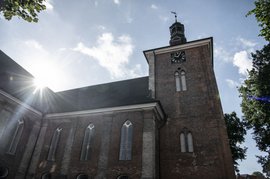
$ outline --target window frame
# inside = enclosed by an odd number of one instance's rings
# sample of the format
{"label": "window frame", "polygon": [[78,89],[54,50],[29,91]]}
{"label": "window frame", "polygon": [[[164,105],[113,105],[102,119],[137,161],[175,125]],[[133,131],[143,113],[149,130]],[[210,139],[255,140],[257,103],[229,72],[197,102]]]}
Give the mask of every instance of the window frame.
{"label": "window frame", "polygon": [[81,151],[80,159],[81,161],[85,161],[90,160],[91,155],[91,151],[93,147],[93,142],[95,131],[95,125],[92,123],[90,123],[86,128],[84,134],[84,135]]}
{"label": "window frame", "polygon": [[133,124],[130,120],[126,120],[122,126],[121,128],[120,139],[119,157],[119,160],[122,161],[132,160],[132,153],[133,135]]}

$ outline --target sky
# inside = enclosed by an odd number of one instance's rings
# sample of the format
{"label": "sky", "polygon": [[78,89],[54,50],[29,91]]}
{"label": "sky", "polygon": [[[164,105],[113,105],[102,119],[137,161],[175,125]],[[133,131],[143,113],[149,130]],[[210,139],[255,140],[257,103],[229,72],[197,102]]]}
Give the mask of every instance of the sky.
{"label": "sky", "polygon": [[[148,65],[142,51],[169,45],[169,27],[174,21],[174,16],[171,11],[177,12],[179,21],[185,25],[185,34],[188,41],[197,40],[202,38],[213,37],[214,43],[214,69],[217,81],[224,113],[230,113],[235,110],[240,118],[242,115],[240,105],[241,101],[237,88],[247,76],[247,70],[252,68],[250,53],[262,48],[266,43],[258,34],[260,29],[254,16],[245,16],[249,10],[254,9],[254,0],[248,0],[159,0],[82,0],[78,1],[70,0],[46,0],[47,10],[39,13],[39,23],[28,23],[16,17],[9,21],[0,16],[0,49],[36,77],[39,82],[55,91],[59,91],[132,78],[148,76]],[[240,172],[249,174],[255,171],[262,171],[255,156],[261,154],[256,148],[256,144],[251,138],[251,132],[248,132],[245,144],[248,148],[246,160],[240,162]]]}

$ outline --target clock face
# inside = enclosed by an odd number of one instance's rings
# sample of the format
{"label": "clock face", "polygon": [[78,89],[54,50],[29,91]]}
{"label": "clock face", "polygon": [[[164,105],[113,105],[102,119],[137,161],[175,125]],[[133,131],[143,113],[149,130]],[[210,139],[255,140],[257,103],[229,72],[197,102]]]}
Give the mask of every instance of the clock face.
{"label": "clock face", "polygon": [[179,51],[171,53],[171,63],[179,63],[187,61],[186,60],[185,51]]}

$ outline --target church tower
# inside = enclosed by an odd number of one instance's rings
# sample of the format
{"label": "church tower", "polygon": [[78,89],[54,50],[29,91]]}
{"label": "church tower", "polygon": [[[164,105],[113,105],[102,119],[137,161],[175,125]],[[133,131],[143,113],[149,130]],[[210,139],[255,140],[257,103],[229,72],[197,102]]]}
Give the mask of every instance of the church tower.
{"label": "church tower", "polygon": [[161,103],[167,116],[167,121],[161,129],[159,134],[160,136],[160,159],[160,178],[165,179],[169,178],[172,179],[196,179],[200,178],[215,179],[228,179],[235,178],[231,153],[229,146],[225,123],[217,86],[213,69],[213,37],[187,42],[184,32],[184,25],[176,20],[170,28],[170,44],[169,46],[143,51],[149,65],[149,88],[152,98],[159,100]]}

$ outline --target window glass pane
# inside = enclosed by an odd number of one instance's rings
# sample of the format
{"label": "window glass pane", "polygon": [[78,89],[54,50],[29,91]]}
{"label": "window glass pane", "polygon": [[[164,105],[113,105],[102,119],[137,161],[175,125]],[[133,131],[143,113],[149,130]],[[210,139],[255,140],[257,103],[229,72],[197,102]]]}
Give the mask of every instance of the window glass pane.
{"label": "window glass pane", "polygon": [[54,133],[51,143],[48,155],[48,160],[53,161],[55,161],[55,155],[56,151],[60,136],[62,129],[63,128],[57,128]]}
{"label": "window glass pane", "polygon": [[83,160],[88,160],[90,159],[90,155],[92,150],[94,131],[94,126],[93,124],[89,124],[85,130],[85,134],[84,136],[82,148],[81,155],[80,159]]}
{"label": "window glass pane", "polygon": [[187,90],[186,82],[186,78],[185,73],[183,70],[181,73],[181,80],[182,90],[185,91]]}
{"label": "window glass pane", "polygon": [[121,129],[121,136],[120,145],[119,160],[131,160],[132,156],[132,145],[133,131],[133,127],[132,123],[128,120],[123,125]]}
{"label": "window glass pane", "polygon": [[180,79],[179,74],[178,72],[175,72],[175,77],[176,87],[176,91],[181,91],[180,83]]}
{"label": "window glass pane", "polygon": [[192,135],[190,132],[187,134],[188,146],[188,152],[193,152],[193,142]]}
{"label": "window glass pane", "polygon": [[186,146],[185,137],[184,133],[181,133],[180,136],[180,142],[181,148],[181,152],[186,152]]}

